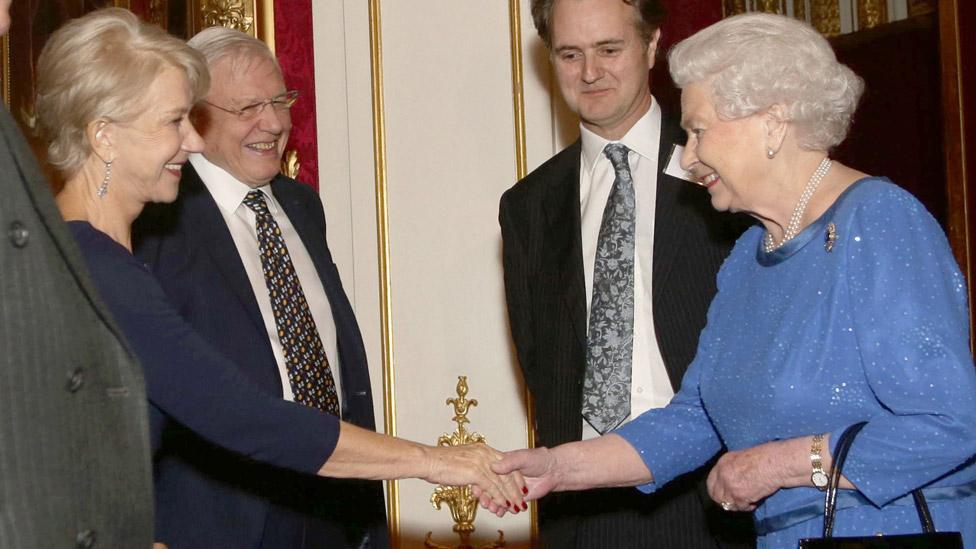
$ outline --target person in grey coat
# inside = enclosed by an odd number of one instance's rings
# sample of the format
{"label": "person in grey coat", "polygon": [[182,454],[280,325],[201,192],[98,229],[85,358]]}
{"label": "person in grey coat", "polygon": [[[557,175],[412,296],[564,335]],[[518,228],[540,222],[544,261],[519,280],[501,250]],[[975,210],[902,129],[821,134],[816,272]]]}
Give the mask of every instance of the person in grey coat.
{"label": "person in grey coat", "polygon": [[[153,502],[146,402],[142,372],[96,295],[74,241],[55,206],[49,188],[9,111],[0,107],[0,294],[0,527],[0,549],[115,547],[151,547],[153,532]],[[0,0],[0,35],[8,30],[10,0]]]}

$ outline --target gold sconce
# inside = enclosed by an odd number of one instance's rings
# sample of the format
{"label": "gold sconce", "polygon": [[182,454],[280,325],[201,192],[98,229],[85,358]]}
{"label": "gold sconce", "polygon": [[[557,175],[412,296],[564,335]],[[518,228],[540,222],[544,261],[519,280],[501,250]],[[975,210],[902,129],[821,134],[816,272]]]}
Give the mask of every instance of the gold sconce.
{"label": "gold sconce", "polygon": [[[440,485],[435,490],[430,499],[433,506],[440,511],[442,503],[450,508],[452,518],[455,524],[453,530],[460,537],[460,544],[453,547],[438,544],[431,541],[432,532],[428,532],[425,539],[425,546],[430,549],[474,549],[470,538],[475,529],[474,522],[478,508],[478,499],[474,497],[470,486],[448,486]],[[477,400],[465,398],[468,392],[466,376],[459,376],[456,388],[457,398],[448,398],[446,404],[454,407],[454,416],[452,420],[458,425],[454,433],[441,435],[438,440],[438,445],[450,447],[473,443],[486,443],[485,437],[479,433],[467,431],[465,424],[469,423],[467,416],[470,407],[477,406]],[[479,549],[497,549],[506,547],[503,531],[499,530],[497,540],[479,547]]]}
{"label": "gold sconce", "polygon": [[281,172],[288,177],[292,179],[297,179],[301,164],[298,157],[298,152],[294,149],[287,149],[285,152],[281,161]]}

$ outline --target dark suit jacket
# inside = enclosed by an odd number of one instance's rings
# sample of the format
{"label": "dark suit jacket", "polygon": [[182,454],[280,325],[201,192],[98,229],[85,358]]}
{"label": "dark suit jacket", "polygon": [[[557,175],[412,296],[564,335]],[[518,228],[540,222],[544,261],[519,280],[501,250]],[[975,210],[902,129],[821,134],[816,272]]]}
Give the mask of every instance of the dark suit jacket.
{"label": "dark suit jacket", "polygon": [[[222,547],[255,548],[387,547],[388,543],[381,483],[337,480],[305,476],[246,461],[209,445],[191,433],[175,426],[165,431],[156,471],[158,538],[170,544],[170,549]],[[272,396],[282,397],[280,376],[255,296],[232,238],[214,200],[191,165],[185,165],[179,198],[174,204],[149,207],[136,224],[136,254],[150,266],[179,311],[201,335],[238,366],[245,378]],[[374,430],[373,408],[365,352],[359,329],[327,246],[323,205],[312,188],[280,175],[272,183],[272,189],[310,254],[329,301],[337,332],[343,399],[343,420]]]}
{"label": "dark suit jacket", "polygon": [[0,490],[0,548],[83,547],[85,539],[95,539],[99,547],[150,547],[152,540],[152,491],[146,401],[142,373],[95,293],[75,244],[53,202],[49,187],[8,111],[0,107],[0,224],[4,235],[0,247]]}
{"label": "dark suit jacket", "polygon": [[[582,438],[581,402],[586,350],[586,304],[581,239],[579,182],[581,142],[577,140],[508,190],[501,199],[499,218],[502,230],[506,295],[513,338],[523,375],[534,399],[536,443],[541,446],[552,446]],[[684,143],[683,133],[665,114],[662,121],[654,228],[652,291],[655,331],[668,374],[675,392],[696,350],[699,332],[704,327],[707,309],[715,291],[715,275],[734,241],[736,228],[729,216],[714,213],[705,190],[662,173],[673,143]],[[638,496],[636,490],[610,490],[602,501],[594,491],[579,496],[556,494],[540,503],[540,532],[547,547],[715,547],[715,542],[706,530],[702,499],[687,478],[651,497]],[[596,516],[600,526],[585,518]]]}

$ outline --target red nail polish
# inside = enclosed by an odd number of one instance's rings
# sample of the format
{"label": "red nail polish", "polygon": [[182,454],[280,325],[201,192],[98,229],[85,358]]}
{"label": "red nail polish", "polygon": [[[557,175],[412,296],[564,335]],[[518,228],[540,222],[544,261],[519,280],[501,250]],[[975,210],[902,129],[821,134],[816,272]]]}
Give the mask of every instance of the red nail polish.
{"label": "red nail polish", "polygon": [[527,510],[527,503],[523,502],[522,505],[522,510]]}
{"label": "red nail polish", "polygon": [[519,506],[518,508],[517,506],[513,508],[513,512],[514,514],[518,514],[520,511]]}
{"label": "red nail polish", "polygon": [[527,487],[522,487],[522,490],[523,494],[527,495],[529,491]]}
{"label": "red nail polish", "polygon": [[510,501],[506,500],[506,505],[507,507],[511,507],[512,505]]}

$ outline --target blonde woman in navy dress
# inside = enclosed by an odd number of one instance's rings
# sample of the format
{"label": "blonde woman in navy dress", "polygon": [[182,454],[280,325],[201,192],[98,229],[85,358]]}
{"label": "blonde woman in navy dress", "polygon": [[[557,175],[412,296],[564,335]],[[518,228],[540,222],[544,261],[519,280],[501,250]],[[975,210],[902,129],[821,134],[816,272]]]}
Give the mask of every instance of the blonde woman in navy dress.
{"label": "blonde woman in navy dress", "polygon": [[552,491],[632,484],[649,493],[722,453],[707,479],[710,496],[728,511],[753,511],[761,547],[796,547],[799,538],[820,536],[823,524],[822,470],[829,473],[837,437],[849,425],[866,420],[845,464],[834,535],[912,534],[922,528],[909,492],[923,487],[938,531],[962,531],[966,545],[976,546],[976,375],[970,350],[966,285],[939,225],[915,198],[885,178],[872,177],[829,159],[828,151],[843,140],[864,84],[836,59],[827,41],[808,25],[775,15],[745,15],[724,20],[679,43],[670,54],[670,68],[682,94],[682,123],[689,137],[681,162],[709,191],[715,209],[746,212],[760,221],[740,238],[718,275],[718,289],[695,358],[672,402],[599,439],[544,449],[511,452],[495,471],[520,470],[529,477],[532,498]]}
{"label": "blonde woman in navy dress", "polygon": [[66,177],[65,187],[55,200],[84,257],[97,290],[144,371],[150,416],[150,439],[154,453],[159,449],[162,423],[169,418],[214,444],[257,461],[299,472],[331,477],[376,479],[421,478],[436,484],[473,485],[488,508],[524,506],[519,475],[500,477],[490,471],[488,465],[502,455],[485,445],[436,447],[387,436],[341,421],[337,416],[267,394],[243,378],[236,366],[207,343],[171,304],[153,274],[131,254],[131,224],[148,202],[172,202],[177,196],[181,170],[189,154],[203,150],[203,142],[188,118],[194,103],[205,97],[210,81],[204,57],[181,41],[121,8],[105,8],[69,22],[50,37],[38,62],[38,124],[49,144],[48,159]]}

